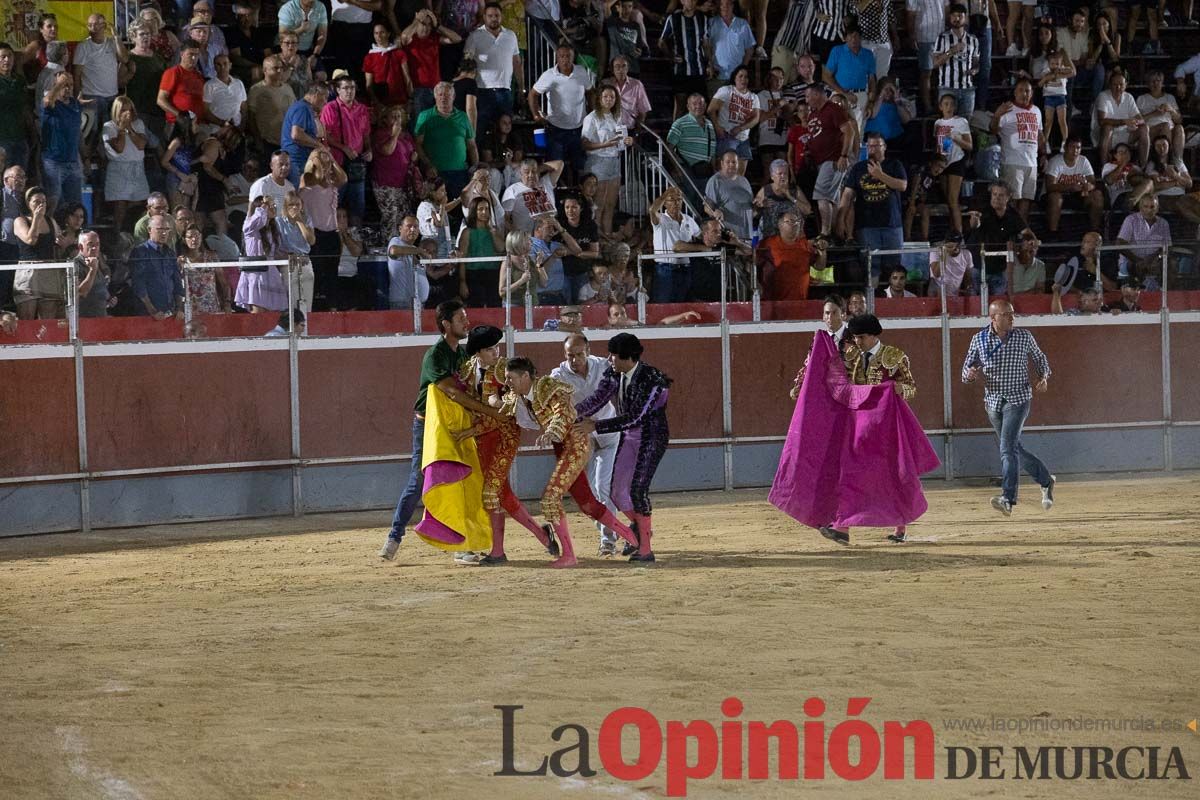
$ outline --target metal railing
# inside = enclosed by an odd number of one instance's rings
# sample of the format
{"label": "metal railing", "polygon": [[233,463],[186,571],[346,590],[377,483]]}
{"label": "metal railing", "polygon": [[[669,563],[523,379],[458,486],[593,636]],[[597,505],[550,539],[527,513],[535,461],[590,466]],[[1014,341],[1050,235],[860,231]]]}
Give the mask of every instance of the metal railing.
{"label": "metal railing", "polygon": [[[286,342],[256,344],[252,349],[289,350],[289,388],[290,456],[283,458],[203,464],[188,464],[93,470],[89,459],[87,421],[87,387],[84,360],[103,354],[106,346],[83,342],[79,336],[76,270],[70,262],[20,264],[0,267],[4,270],[65,270],[68,293],[64,300],[67,305],[71,343],[50,346],[63,355],[34,357],[64,357],[69,346],[74,363],[75,419],[78,441],[78,470],[59,474],[0,477],[0,486],[78,481],[80,529],[87,531],[91,526],[89,484],[94,480],[188,473],[204,473],[242,469],[290,468],[292,475],[292,510],[297,516],[305,511],[301,477],[304,468],[334,464],[360,464],[407,459],[403,452],[364,456],[304,457],[301,446],[299,350],[303,341],[294,326]],[[720,331],[721,347],[722,413],[720,434],[679,441],[675,444],[699,444],[723,447],[725,486],[732,489],[734,445],[781,441],[783,436],[735,436],[733,424],[735,416],[732,389],[731,327],[726,302],[722,301]],[[1199,422],[1172,420],[1171,327],[1182,321],[1196,325],[1195,311],[1182,318],[1170,315],[1165,294],[1157,317],[1136,324],[1157,324],[1161,331],[1162,407],[1161,418],[1115,423],[1108,427],[1162,428],[1162,469],[1173,469],[1173,430],[1178,427],[1196,426]],[[927,432],[946,437],[946,477],[953,477],[955,436],[989,433],[989,429],[956,427],[949,392],[957,374],[958,363],[952,361],[950,330],[970,321],[949,319],[944,285],[939,293],[942,301],[940,359],[943,380],[944,428]],[[1097,422],[1078,425],[1031,426],[1028,430],[1060,431],[1094,429]],[[0,347],[0,362],[10,355],[21,359],[23,346]],[[722,263],[722,298],[729,296],[728,267]],[[685,254],[689,257],[720,257],[720,250]],[[197,267],[215,268],[223,262],[211,262]],[[246,262],[228,262],[227,266],[244,266]],[[1164,261],[1163,281],[1170,278]],[[1109,246],[1109,250],[1125,250],[1125,246]],[[928,246],[926,253],[942,249]],[[288,289],[294,301],[295,287]],[[1056,324],[1045,319],[1040,324]],[[393,342],[382,346],[398,346]]]}

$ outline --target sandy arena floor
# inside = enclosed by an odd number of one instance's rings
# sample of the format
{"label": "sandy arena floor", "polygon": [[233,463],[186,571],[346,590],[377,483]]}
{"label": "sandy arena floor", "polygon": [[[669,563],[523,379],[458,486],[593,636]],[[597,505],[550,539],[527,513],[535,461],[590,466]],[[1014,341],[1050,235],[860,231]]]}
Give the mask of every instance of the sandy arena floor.
{"label": "sandy arena floor", "polygon": [[[659,497],[655,568],[594,559],[593,534],[571,516],[587,560],[580,570],[551,571],[533,540],[510,522],[510,568],[464,568],[417,540],[406,541],[395,565],[375,559],[388,515],[382,512],[189,525],[0,541],[0,798],[185,798],[511,798],[666,797],[665,767],[642,781],[623,782],[602,771],[596,743],[602,719],[620,706],[644,706],[660,719],[722,721],[721,700],[735,694],[746,705],[742,720],[806,720],[801,705],[810,695],[825,699],[827,731],[845,718],[846,697],[873,697],[862,717],[881,731],[883,720],[928,720],[936,735],[935,781],[867,781],[791,781],[691,781],[689,797],[793,797],[800,791],[848,797],[1194,797],[1200,776],[1200,735],[1177,726],[1200,715],[1198,671],[1200,475],[1064,479],[1054,511],[1044,515],[1031,496],[1010,520],[989,509],[989,487],[931,484],[929,514],[912,531],[919,543],[890,546],[880,530],[856,530],[851,548],[839,548],[768,507],[763,490]],[[1014,745],[1155,745],[1180,747],[1191,781],[1011,781]],[[550,731],[567,722],[589,730],[592,777],[494,777],[503,756],[499,704],[517,704],[516,764],[527,770],[558,747]],[[1005,732],[949,730],[945,719],[992,718],[1145,718],[1177,721],[1171,731]],[[1006,780],[946,780],[946,746],[1005,745]]]}

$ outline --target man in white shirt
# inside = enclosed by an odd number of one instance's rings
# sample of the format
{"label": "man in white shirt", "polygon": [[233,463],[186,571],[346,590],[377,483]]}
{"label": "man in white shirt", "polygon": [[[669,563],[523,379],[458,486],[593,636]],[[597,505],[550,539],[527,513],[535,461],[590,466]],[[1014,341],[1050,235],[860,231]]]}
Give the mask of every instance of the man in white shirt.
{"label": "man in white shirt", "polygon": [[[556,49],[556,64],[541,74],[528,94],[528,106],[534,120],[545,125],[547,160],[561,161],[578,171],[583,168],[584,156],[581,139],[583,118],[587,108],[586,94],[594,86],[594,77],[591,72],[575,64],[575,52],[572,46],[562,42]],[[544,114],[542,110],[543,96],[548,104]]]}
{"label": "man in white shirt", "polygon": [[271,197],[275,202],[277,208],[283,208],[286,194],[296,189],[288,178],[291,166],[290,157],[285,151],[279,150],[272,155],[270,163],[270,173],[256,180],[250,187],[248,205],[252,203],[257,197],[265,195]]}
{"label": "man in white shirt", "polygon": [[[581,333],[572,333],[563,341],[565,360],[551,372],[551,376],[572,386],[576,404],[590,397],[598,390],[608,366],[608,360],[590,354],[589,340]],[[592,450],[589,458],[591,469],[585,468],[591,488],[597,500],[615,514],[617,510],[610,497],[611,479],[620,437],[619,433],[600,434],[592,432]],[[599,556],[616,556],[617,534],[597,521],[596,526],[600,533]],[[603,420],[617,415],[610,401],[590,417],[595,420]]]}
{"label": "man in white shirt", "polygon": [[[109,119],[113,101],[120,92],[119,81],[128,76],[120,75],[129,60],[128,52],[122,43],[110,33],[106,19],[102,14],[94,13],[88,17],[87,24],[89,36],[76,45],[73,68],[76,86],[80,87],[84,99],[94,101],[92,109],[96,115],[96,124],[86,146],[89,155],[95,139],[95,135]],[[11,110],[0,109],[1,113]]]}
{"label": "man in white shirt", "polygon": [[683,196],[679,187],[670,187],[651,204],[649,214],[652,225],[654,253],[658,254],[656,258],[652,302],[658,303],[681,302],[685,300],[690,286],[690,259],[686,257],[671,257],[665,254],[674,253],[676,242],[691,242],[702,234],[697,221],[683,210]]}
{"label": "man in white shirt", "polygon": [[1176,98],[1164,90],[1165,75],[1161,70],[1154,70],[1147,75],[1149,91],[1138,97],[1137,106],[1144,119],[1150,142],[1162,135],[1167,137],[1171,144],[1170,156],[1175,159],[1181,158],[1185,139],[1183,121]]}
{"label": "man in white shirt", "polygon": [[1097,97],[1093,107],[1091,134],[1093,143],[1099,147],[1101,163],[1108,161],[1110,150],[1115,144],[1126,143],[1137,149],[1138,163],[1144,164],[1148,158],[1150,142],[1147,127],[1135,99],[1125,91],[1127,83],[1123,73],[1115,72],[1110,76],[1108,89]]}
{"label": "man in white shirt", "polygon": [[203,94],[204,104],[211,118],[218,122],[214,124],[201,125],[201,131],[212,132],[226,124],[241,127],[247,99],[247,93],[243,82],[231,74],[232,61],[226,53],[217,56],[214,62],[216,76],[205,83]]}
{"label": "man in white shirt", "polygon": [[1001,156],[1001,179],[1009,188],[1019,213],[1023,220],[1028,220],[1029,208],[1036,195],[1038,158],[1044,152],[1044,135],[1041,110],[1032,105],[1033,90],[1029,80],[1021,77],[1014,88],[1014,101],[1003,103],[995,113],[990,126],[992,134],[1000,136]]}
{"label": "man in white shirt", "polygon": [[477,68],[477,136],[481,137],[491,130],[492,124],[503,113],[511,113],[513,109],[512,83],[515,76],[520,93],[525,94],[524,74],[518,41],[514,32],[501,26],[502,8],[499,3],[489,0],[483,10],[483,25],[471,32],[466,40],[465,51],[475,53]]}
{"label": "man in white shirt", "polygon": [[1082,157],[1082,142],[1078,136],[1072,135],[1065,144],[1063,153],[1050,159],[1045,172],[1045,182],[1047,221],[1048,230],[1052,233],[1057,233],[1062,209],[1065,203],[1069,207],[1086,209],[1089,216],[1090,229],[1099,229],[1104,207],[1103,193],[1097,187],[1093,168],[1087,158]]}
{"label": "man in white shirt", "polygon": [[555,186],[564,168],[563,161],[549,161],[540,167],[536,159],[528,158],[523,161],[520,169],[521,181],[508,187],[500,202],[506,214],[507,229],[524,231],[532,233],[539,218],[553,216],[556,210],[555,199]]}

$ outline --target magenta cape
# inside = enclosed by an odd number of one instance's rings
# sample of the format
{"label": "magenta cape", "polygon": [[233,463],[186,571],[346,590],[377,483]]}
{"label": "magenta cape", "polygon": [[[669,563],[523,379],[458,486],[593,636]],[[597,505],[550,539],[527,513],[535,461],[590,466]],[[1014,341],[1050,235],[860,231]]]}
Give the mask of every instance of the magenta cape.
{"label": "magenta cape", "polygon": [[927,509],[919,478],[941,464],[915,415],[889,382],[872,386],[851,384],[831,336],[817,333],[768,501],[803,524],[816,528],[837,520],[845,525],[883,527],[906,524],[920,517]]}

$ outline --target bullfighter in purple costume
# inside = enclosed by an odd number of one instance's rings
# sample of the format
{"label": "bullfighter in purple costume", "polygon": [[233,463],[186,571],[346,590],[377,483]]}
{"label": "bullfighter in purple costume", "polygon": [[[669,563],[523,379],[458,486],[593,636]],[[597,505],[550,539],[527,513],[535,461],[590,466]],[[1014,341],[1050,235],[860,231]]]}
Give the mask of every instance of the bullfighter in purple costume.
{"label": "bullfighter in purple costume", "polygon": [[[575,426],[583,433],[620,433],[621,437],[614,466],[610,495],[613,502],[632,522],[639,537],[637,552],[628,544],[624,555],[630,555],[630,561],[652,562],[656,560],[651,548],[652,529],[649,490],[653,477],[669,443],[669,432],[666,410],[671,379],[655,368],[640,361],[644,349],[637,337],[628,333],[620,333],[610,339],[608,345],[610,366],[595,393],[575,406],[582,419]],[[598,421],[589,418],[611,400],[617,409],[616,416]]]}

